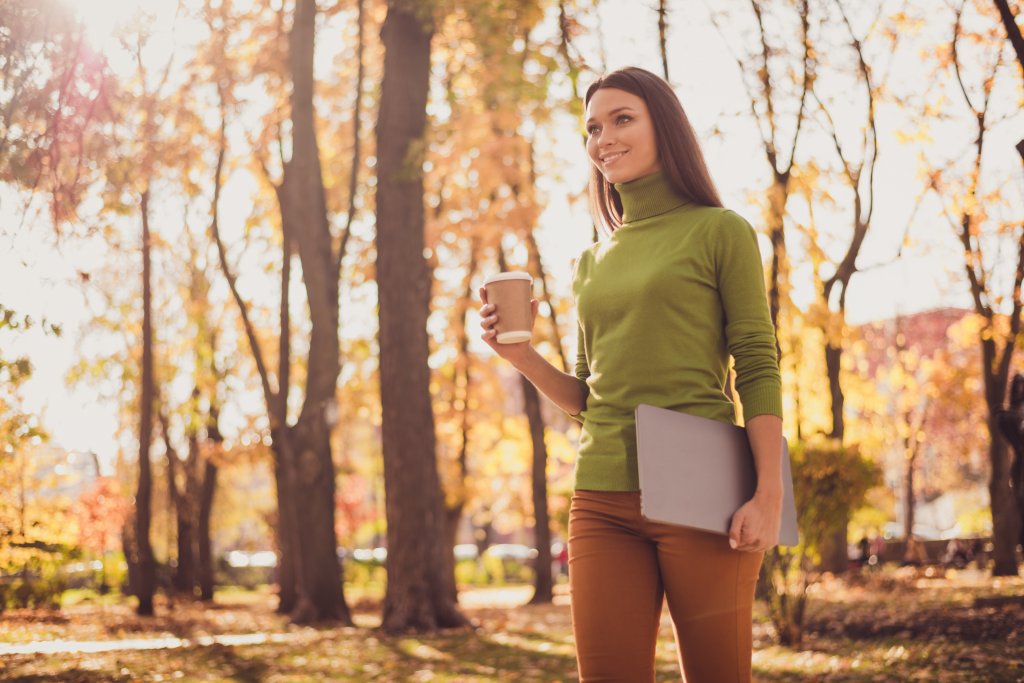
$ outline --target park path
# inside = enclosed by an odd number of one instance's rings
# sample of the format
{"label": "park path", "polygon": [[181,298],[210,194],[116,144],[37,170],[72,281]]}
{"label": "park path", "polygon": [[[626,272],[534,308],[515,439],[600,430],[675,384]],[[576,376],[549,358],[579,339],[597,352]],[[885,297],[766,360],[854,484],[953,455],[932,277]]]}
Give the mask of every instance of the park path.
{"label": "park path", "polygon": [[[285,633],[273,632],[259,632],[188,637],[165,636],[94,640],[52,639],[18,643],[0,643],[0,657],[7,656],[78,654],[123,651],[166,650],[199,647],[222,646],[231,647],[257,645],[272,643],[291,643],[314,640],[323,634],[320,630],[310,628]],[[491,608],[513,608],[524,604],[532,593],[532,586],[508,586],[492,588],[475,588],[462,591],[459,598],[460,606],[469,611]],[[556,597],[556,603],[562,602]]]}
{"label": "park path", "polygon": [[52,640],[18,644],[0,644],[0,656],[11,655],[99,653],[102,652],[142,650],[157,650],[195,647],[256,645],[270,643],[283,643],[310,639],[307,633],[251,633],[208,636],[200,636],[193,638],[164,637],[90,641],[64,640]]}

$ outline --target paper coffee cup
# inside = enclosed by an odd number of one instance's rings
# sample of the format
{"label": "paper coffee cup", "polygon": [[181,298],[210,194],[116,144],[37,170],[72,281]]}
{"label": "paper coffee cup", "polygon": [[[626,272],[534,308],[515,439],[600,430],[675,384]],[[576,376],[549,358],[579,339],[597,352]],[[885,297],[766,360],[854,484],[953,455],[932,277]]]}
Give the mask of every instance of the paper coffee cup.
{"label": "paper coffee cup", "polygon": [[532,318],[531,302],[532,294],[532,277],[526,272],[503,272],[490,277],[484,283],[489,303],[495,306],[498,319],[496,326],[497,331],[496,342],[503,344],[525,342],[531,340]]}

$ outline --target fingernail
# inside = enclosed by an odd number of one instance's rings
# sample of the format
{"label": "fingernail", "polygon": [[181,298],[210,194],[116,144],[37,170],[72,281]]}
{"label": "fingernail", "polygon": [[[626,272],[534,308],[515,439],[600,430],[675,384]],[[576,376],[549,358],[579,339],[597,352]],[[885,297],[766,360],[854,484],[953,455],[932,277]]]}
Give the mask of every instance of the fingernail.
{"label": "fingernail", "polygon": [[736,549],[737,547],[737,543],[734,539],[730,538],[729,540],[729,544],[732,549]]}

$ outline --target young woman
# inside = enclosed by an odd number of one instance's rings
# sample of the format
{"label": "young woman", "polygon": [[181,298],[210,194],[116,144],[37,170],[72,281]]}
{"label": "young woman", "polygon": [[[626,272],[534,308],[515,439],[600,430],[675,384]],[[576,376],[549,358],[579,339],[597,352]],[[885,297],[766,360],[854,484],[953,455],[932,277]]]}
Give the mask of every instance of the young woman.
{"label": "young woman", "polygon": [[[591,85],[586,96],[587,152],[593,165],[590,193],[593,211],[609,235],[582,253],[575,266],[573,288],[579,323],[578,355],[574,375],[563,373],[547,362],[528,343],[496,344],[494,326],[498,317],[481,289],[483,340],[582,425],[569,522],[569,574],[573,624],[581,681],[654,681],[654,654],[663,599],[667,599],[687,683],[750,681],[754,587],[764,552],[778,541],[781,511],[781,382],[756,235],[746,220],[722,207],[692,127],[669,84],[651,72],[631,67],[609,73]],[[634,413],[637,404],[644,403],[732,423],[735,409],[725,390],[729,355],[735,357],[736,383],[759,478],[756,494],[733,515],[729,537],[646,520],[640,515]]]}

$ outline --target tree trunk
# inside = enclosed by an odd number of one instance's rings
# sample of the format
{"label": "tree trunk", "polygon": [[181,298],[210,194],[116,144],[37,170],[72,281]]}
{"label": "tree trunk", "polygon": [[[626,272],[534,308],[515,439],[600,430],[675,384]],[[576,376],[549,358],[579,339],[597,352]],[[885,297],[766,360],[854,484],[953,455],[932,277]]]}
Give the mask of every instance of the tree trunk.
{"label": "tree trunk", "polygon": [[550,523],[548,509],[546,467],[548,458],[544,436],[545,427],[541,413],[539,392],[525,376],[520,376],[524,398],[524,411],[528,419],[533,449],[532,472],[532,498],[534,514],[534,543],[538,554],[535,567],[535,591],[529,604],[551,603],[553,596],[553,588]]}
{"label": "tree trunk", "polygon": [[993,576],[1017,576],[1019,571],[1016,548],[1021,538],[1021,521],[1013,491],[1010,486],[1009,471],[1009,453],[1005,442],[999,430],[997,410],[990,409],[989,430],[991,438],[989,456],[991,467],[989,486],[993,527]]}
{"label": "tree trunk", "polygon": [[[1002,354],[998,353],[995,340],[991,337],[981,340],[983,378],[988,415],[987,421],[990,437],[989,455],[990,467],[989,491],[993,528],[993,576],[1017,576],[1019,571],[1016,548],[1021,538],[1021,519],[1010,478],[1010,462],[1007,444],[999,427],[999,420],[1008,383],[1010,363],[1016,339],[1016,330],[1012,329],[1012,334],[1006,339]],[[1024,269],[1024,243],[1022,243],[1018,264],[1018,279]],[[992,316],[988,316],[988,330],[994,329],[995,324]]]}
{"label": "tree trunk", "polygon": [[138,560],[138,550],[135,541],[135,536],[137,525],[134,512],[126,520],[121,530],[122,550],[126,559],[127,571],[125,582],[127,590],[125,594],[138,596],[140,592],[140,583],[139,576],[140,564]]}
{"label": "tree trunk", "polygon": [[[278,571],[279,599],[277,613],[290,614],[298,603],[298,574],[296,567],[300,559],[296,549],[297,521],[294,509],[294,500],[286,471],[290,450],[287,446],[288,416],[287,398],[290,387],[290,303],[289,296],[291,277],[292,239],[282,210],[282,262],[279,310],[279,328],[278,391],[267,400],[272,425],[277,425],[271,432],[275,462],[274,468],[278,507],[276,531],[278,550]],[[277,195],[280,203],[285,202],[283,193],[278,188]]]}
{"label": "tree trunk", "polygon": [[[443,554],[444,574],[451,595],[455,596],[457,601],[458,591],[455,573],[457,564],[454,555],[454,547],[456,543],[458,530],[467,501],[468,455],[470,420],[470,398],[472,381],[471,364],[472,360],[469,349],[469,339],[466,327],[466,318],[473,295],[473,279],[476,273],[478,262],[478,241],[475,236],[470,239],[467,269],[463,285],[462,298],[458,306],[456,339],[457,338],[458,357],[455,376],[453,380],[456,389],[453,393],[461,403],[460,447],[458,457],[458,471],[459,481],[455,484],[456,496],[446,496],[454,499],[453,503],[445,505],[444,546],[453,552]],[[461,394],[458,390],[461,377]]]}
{"label": "tree trunk", "polygon": [[913,528],[915,520],[915,484],[914,480],[917,449],[915,447],[912,453],[907,451],[905,466],[904,503],[904,538],[909,542],[913,535]]}
{"label": "tree trunk", "polygon": [[[844,398],[840,383],[841,347],[833,346],[831,342],[826,342],[825,349],[826,366],[831,400],[832,430],[829,437],[842,444],[845,432],[845,424],[843,412]],[[843,521],[825,540],[821,552],[821,569],[835,573],[844,573],[848,567],[847,534],[847,522]]]}
{"label": "tree trunk", "polygon": [[278,510],[275,531],[278,559],[277,570],[278,598],[277,613],[290,614],[298,603],[298,573],[296,569],[298,554],[296,546],[297,523],[294,512],[293,496],[284,471],[284,460],[288,451],[284,444],[285,436],[281,433],[285,428],[272,432],[274,459],[274,477]]}
{"label": "tree trunk", "polygon": [[443,569],[443,576],[447,585],[446,590],[457,599],[458,591],[455,571],[457,563],[454,553],[459,525],[460,525],[465,504],[462,500],[453,505],[445,507],[444,516],[444,532],[442,544],[446,552],[442,553]]}
{"label": "tree trunk", "polygon": [[193,588],[196,582],[195,572],[196,560],[193,550],[196,541],[190,516],[190,498],[186,495],[179,504],[175,506],[177,535],[177,564],[172,579],[172,585],[176,593],[193,595]]}
{"label": "tree trunk", "polygon": [[[788,274],[786,266],[786,251],[784,227],[785,208],[788,196],[788,174],[784,175],[776,173],[773,184],[769,190],[770,195],[769,228],[768,232],[772,248],[772,254],[768,288],[769,308],[773,325],[778,329],[783,299],[788,295]],[[777,354],[781,360],[781,348],[778,344],[778,334],[776,334]]]}
{"label": "tree trunk", "polygon": [[999,427],[1002,435],[1011,448],[1012,456],[1009,468],[1010,487],[1013,491],[1017,507],[1017,512],[1021,520],[1019,526],[1020,535],[1018,540],[1024,546],[1024,375],[1016,373],[1011,383],[1009,409],[999,411],[996,417],[996,423]]}
{"label": "tree trunk", "polygon": [[[1011,486],[1007,449],[999,428],[999,420],[1021,324],[1021,284],[1024,279],[1024,237],[1019,238],[1016,269],[1011,297],[1013,308],[1009,318],[1009,332],[1004,336],[1002,350],[997,349],[997,333],[996,314],[989,303],[1001,299],[986,285],[989,275],[982,265],[985,261],[978,235],[980,217],[968,209],[963,209],[956,231],[963,247],[965,270],[969,281],[975,312],[986,322],[980,333],[981,365],[988,416],[987,421],[991,440],[989,449],[990,471],[989,491],[993,526],[994,563],[993,575],[1018,575],[1016,552],[1022,521]],[[953,58],[954,73],[965,96],[966,103],[977,119],[977,135],[974,141],[974,162],[964,205],[969,207],[982,201],[977,194],[988,127],[987,118],[990,101],[988,87],[980,109],[973,104],[962,81],[957,46],[960,33],[961,14],[958,10],[950,47]]]}
{"label": "tree trunk", "polygon": [[[180,516],[185,518],[188,528],[188,545],[184,558],[179,556],[179,570],[184,565],[188,567],[183,570],[183,591],[191,598],[195,599],[198,586],[198,567],[199,549],[198,526],[199,501],[202,483],[200,469],[202,462],[198,431],[191,427],[188,446],[189,451],[185,466],[185,495],[179,499],[181,510]],[[196,387],[193,395],[197,401],[200,395],[200,389]]]}
{"label": "tree trunk", "polygon": [[335,530],[335,494],[334,471],[326,422],[320,417],[305,422],[301,420],[291,431],[293,438],[293,455],[296,459],[293,506],[298,526],[298,542],[296,550],[302,554],[301,563],[297,568],[302,572],[302,585],[297,606],[291,613],[292,620],[299,624],[328,619],[351,625],[352,619],[343,595],[342,575]]}
{"label": "tree trunk", "polygon": [[833,345],[832,341],[827,341],[825,347],[825,357],[831,404],[832,430],[829,437],[834,440],[842,442],[845,436],[845,428],[844,407],[845,399],[841,385],[841,365],[842,349],[841,345]]}
{"label": "tree trunk", "polygon": [[218,468],[212,461],[206,460],[199,500],[198,519],[196,538],[198,548],[197,567],[197,582],[200,592],[200,598],[205,601],[212,601],[214,597],[215,575],[210,533],[210,520],[217,480]]}
{"label": "tree trunk", "polygon": [[[169,502],[176,521],[176,565],[171,580],[171,589],[178,594],[192,593],[194,582],[194,562],[193,553],[194,541],[191,508],[192,483],[189,469],[192,465],[191,460],[182,464],[176,450],[172,445],[169,430],[169,420],[162,405],[159,415],[167,463],[167,485]],[[178,479],[179,468],[184,468],[186,481],[184,492],[179,488]],[[194,446],[194,440],[190,445]]]}
{"label": "tree trunk", "polygon": [[377,134],[378,158],[377,227],[376,235],[383,454],[388,547],[387,582],[381,627],[386,631],[430,630],[467,623],[456,607],[449,581],[445,579],[443,552],[452,552],[443,545],[443,504],[436,461],[434,423],[429,386],[427,322],[431,285],[425,258],[422,156],[430,71],[430,43],[434,28],[410,2],[391,0],[381,34],[386,49]]}
{"label": "tree trunk", "polygon": [[[285,432],[292,460],[287,462],[291,472],[298,533],[296,551],[301,554],[299,599],[290,617],[300,623],[328,619],[351,623],[351,616],[345,602],[335,531],[335,472],[330,445],[330,431],[337,418],[336,391],[340,371],[339,320],[339,283],[315,132],[313,98],[314,94],[313,59],[317,8],[314,0],[297,0],[289,42],[289,63],[292,80],[291,109],[292,131],[292,156],[284,167],[281,210],[283,223],[287,223],[298,249],[309,308],[311,328],[305,401],[296,425]],[[297,504],[300,490],[303,504]],[[281,389],[287,397],[287,387]]]}
{"label": "tree trunk", "polygon": [[150,455],[153,424],[153,404],[155,396],[153,358],[151,237],[148,212],[149,192],[147,187],[141,197],[143,278],[143,307],[139,461],[139,476],[135,504],[135,527],[134,541],[138,574],[138,599],[137,614],[145,616],[154,614],[153,599],[156,586],[156,568],[150,538],[152,482]]}
{"label": "tree trunk", "polygon": [[[196,585],[199,590],[200,599],[204,601],[212,601],[214,597],[215,581],[215,571],[210,534],[210,522],[217,482],[218,467],[208,455],[204,461],[203,471],[197,497],[196,526]],[[207,441],[219,449],[223,442],[223,437],[219,428],[220,409],[215,387],[210,398],[210,406],[206,434]],[[218,381],[222,379],[213,359],[216,355],[211,353],[211,369]],[[216,350],[216,332],[212,332],[210,350]]]}
{"label": "tree trunk", "polygon": [[[551,538],[547,496],[547,480],[546,476],[547,452],[544,438],[545,426],[540,406],[540,399],[537,388],[522,374],[520,378],[523,395],[524,409],[530,430],[533,456],[531,469],[532,499],[534,514],[534,543],[538,554],[535,566],[535,591],[529,604],[550,603],[553,597],[553,579],[551,569]],[[503,252],[499,245],[498,254],[499,271],[507,271],[507,263]],[[541,270],[538,252],[534,266],[537,270]],[[556,335],[555,343],[560,345],[560,341]],[[543,277],[542,271],[537,277]]]}

